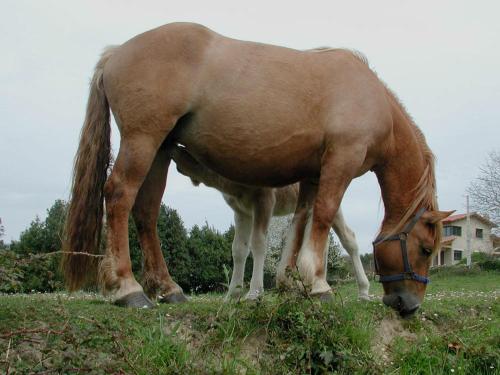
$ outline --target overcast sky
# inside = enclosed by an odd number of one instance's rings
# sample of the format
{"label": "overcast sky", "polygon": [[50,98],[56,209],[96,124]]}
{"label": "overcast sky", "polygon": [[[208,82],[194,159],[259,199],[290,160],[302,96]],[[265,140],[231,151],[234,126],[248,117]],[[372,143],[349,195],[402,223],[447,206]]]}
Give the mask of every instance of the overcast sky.
{"label": "overcast sky", "polygon": [[[440,209],[464,211],[465,189],[476,176],[489,151],[499,149],[500,131],[500,4],[496,1],[351,1],[347,2],[327,1],[140,1],[9,1],[3,0],[0,19],[0,217],[5,227],[7,241],[17,238],[35,216],[45,217],[46,211],[57,198],[68,199],[71,168],[84,115],[89,80],[100,53],[105,45],[122,43],[140,32],[174,21],[191,21],[203,24],[222,34],[235,38],[276,44],[301,49],[323,46],[348,47],[362,51],[369,59],[370,65],[397,94],[422,130],[437,158],[437,174]],[[207,222],[224,231],[232,221],[232,213],[217,192],[204,187],[192,187],[189,180],[171,169],[163,202],[179,211],[187,227]],[[383,216],[379,187],[372,172],[352,182],[343,202],[344,213],[348,223],[357,234],[362,253],[371,250],[370,244]],[[117,152],[119,135],[113,127],[113,146]]]}

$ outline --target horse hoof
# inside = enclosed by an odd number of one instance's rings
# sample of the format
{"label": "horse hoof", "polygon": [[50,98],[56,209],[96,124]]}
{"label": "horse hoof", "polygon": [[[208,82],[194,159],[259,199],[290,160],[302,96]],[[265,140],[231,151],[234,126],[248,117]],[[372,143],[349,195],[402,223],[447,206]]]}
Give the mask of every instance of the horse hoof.
{"label": "horse hoof", "polygon": [[224,302],[229,302],[232,300],[239,300],[242,298],[243,290],[241,286],[236,286],[238,287],[229,290],[226,295],[224,299]]}
{"label": "horse hoof", "polygon": [[173,293],[166,295],[162,295],[158,297],[160,303],[180,303],[188,301],[187,297],[181,292],[175,292],[177,293]]}
{"label": "horse hoof", "polygon": [[114,304],[121,307],[142,308],[152,308],[156,305],[144,294],[146,293],[142,292],[137,292],[131,293],[122,297],[114,302]]}
{"label": "horse hoof", "polygon": [[263,290],[252,290],[254,291],[249,291],[244,298],[245,301],[256,301],[263,298]]}
{"label": "horse hoof", "polygon": [[371,301],[373,297],[369,295],[359,295],[358,298],[361,301]]}
{"label": "horse hoof", "polygon": [[231,294],[227,293],[224,298],[224,303],[229,303],[233,301],[239,301],[241,299],[241,295]]}
{"label": "horse hoof", "polygon": [[333,296],[331,292],[324,292],[326,293],[321,293],[315,296],[315,297],[319,299],[319,301],[325,303],[329,303],[333,301]]}

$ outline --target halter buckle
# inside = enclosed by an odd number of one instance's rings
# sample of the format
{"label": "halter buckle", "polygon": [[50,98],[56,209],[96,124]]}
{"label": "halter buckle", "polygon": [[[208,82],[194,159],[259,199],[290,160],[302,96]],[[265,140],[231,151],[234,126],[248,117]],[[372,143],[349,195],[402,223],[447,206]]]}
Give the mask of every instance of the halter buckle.
{"label": "halter buckle", "polygon": [[414,272],[406,272],[402,273],[403,276],[405,280],[414,280]]}
{"label": "halter buckle", "polygon": [[399,239],[403,241],[406,241],[408,237],[408,233],[404,232],[400,232],[402,233],[399,233]]}

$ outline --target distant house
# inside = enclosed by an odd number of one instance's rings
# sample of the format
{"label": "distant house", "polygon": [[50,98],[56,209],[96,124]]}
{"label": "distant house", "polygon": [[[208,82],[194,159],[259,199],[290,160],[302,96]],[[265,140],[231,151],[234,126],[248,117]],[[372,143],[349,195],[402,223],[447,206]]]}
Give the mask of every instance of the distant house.
{"label": "distant house", "polygon": [[[449,217],[443,220],[443,236],[440,250],[433,259],[432,266],[452,265],[467,257],[467,221],[466,214],[457,214]],[[476,213],[470,213],[471,248],[472,252],[481,252],[489,254],[493,254],[500,250],[500,238],[491,233],[491,229],[498,226],[486,218]]]}

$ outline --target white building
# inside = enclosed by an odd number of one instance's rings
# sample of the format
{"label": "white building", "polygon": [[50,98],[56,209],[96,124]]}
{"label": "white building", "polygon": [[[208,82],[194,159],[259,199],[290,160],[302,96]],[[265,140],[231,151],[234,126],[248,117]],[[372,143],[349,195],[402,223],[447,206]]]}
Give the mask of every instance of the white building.
{"label": "white building", "polygon": [[[440,250],[433,260],[432,266],[450,265],[458,263],[461,260],[466,258],[467,240],[467,221],[466,214],[460,214],[447,217],[443,222],[443,232],[442,245]],[[491,229],[497,226],[497,225],[477,213],[470,213],[471,248],[472,252],[483,252],[489,254],[493,254],[495,250],[498,250],[499,245],[499,238],[491,233]]]}

